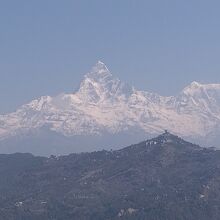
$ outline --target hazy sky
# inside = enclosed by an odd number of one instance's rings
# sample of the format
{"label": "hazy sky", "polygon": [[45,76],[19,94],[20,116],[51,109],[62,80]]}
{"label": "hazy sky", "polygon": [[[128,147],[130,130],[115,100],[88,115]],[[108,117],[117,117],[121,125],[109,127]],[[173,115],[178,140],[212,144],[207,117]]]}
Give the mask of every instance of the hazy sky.
{"label": "hazy sky", "polygon": [[55,95],[62,92],[70,92],[75,90],[83,76],[98,60],[104,61],[114,75],[138,88],[156,92],[165,95],[175,95],[185,86],[194,80],[205,83],[211,82],[220,83],[220,1],[205,0],[93,0],[3,0],[0,3],[0,101],[1,105],[0,112],[13,111],[16,107],[42,95]]}

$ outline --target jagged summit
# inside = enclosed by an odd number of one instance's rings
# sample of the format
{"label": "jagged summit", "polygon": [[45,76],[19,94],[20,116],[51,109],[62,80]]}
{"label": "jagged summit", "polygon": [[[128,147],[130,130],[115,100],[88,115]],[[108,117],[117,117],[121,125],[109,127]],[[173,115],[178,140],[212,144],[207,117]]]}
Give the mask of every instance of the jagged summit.
{"label": "jagged summit", "polygon": [[107,80],[108,80],[113,77],[112,75],[105,64],[103,62],[99,61],[92,67],[92,68],[90,72],[85,75],[85,78],[89,78],[96,81]]}
{"label": "jagged summit", "polygon": [[98,102],[109,101],[118,100],[122,96],[128,97],[132,92],[132,87],[120,81],[118,78],[114,77],[104,63],[100,61],[98,61],[88,74],[86,74],[80,86],[79,92],[78,93],[81,98],[86,101],[98,103]]}
{"label": "jagged summit", "polygon": [[105,69],[103,70],[108,70],[108,69],[105,63],[99,60],[93,67],[93,69],[97,69],[95,70],[99,69],[97,70]]}

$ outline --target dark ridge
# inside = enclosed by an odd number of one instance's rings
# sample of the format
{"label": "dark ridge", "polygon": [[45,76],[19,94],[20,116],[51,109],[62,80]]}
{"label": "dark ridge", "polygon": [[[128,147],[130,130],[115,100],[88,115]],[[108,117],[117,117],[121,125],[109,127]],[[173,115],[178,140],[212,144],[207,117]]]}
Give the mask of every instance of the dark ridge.
{"label": "dark ridge", "polygon": [[62,220],[66,219],[71,220],[104,220],[124,219],[133,220],[172,220],[176,219],[181,220],[218,220],[220,215],[220,150],[206,149],[190,143],[166,131],[164,134],[150,140],[115,151],[100,151],[89,153],[73,154],[66,156],[37,157],[27,154],[0,155],[0,220]]}

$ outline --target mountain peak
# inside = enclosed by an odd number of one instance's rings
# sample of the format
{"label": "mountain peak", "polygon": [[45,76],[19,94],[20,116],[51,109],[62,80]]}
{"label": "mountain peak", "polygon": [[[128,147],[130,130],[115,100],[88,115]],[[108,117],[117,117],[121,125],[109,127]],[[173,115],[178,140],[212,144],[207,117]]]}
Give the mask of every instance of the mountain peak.
{"label": "mountain peak", "polygon": [[104,62],[103,62],[99,60],[94,66],[93,69],[98,70],[106,70],[104,71],[108,70],[108,69]]}
{"label": "mountain peak", "polygon": [[165,129],[164,133],[163,133],[157,137],[169,138],[173,138],[171,139],[175,138],[175,139],[179,137],[177,136],[176,135],[171,133],[166,130]]}
{"label": "mountain peak", "polygon": [[86,77],[89,78],[94,79],[92,80],[99,81],[101,79],[109,77],[112,77],[112,75],[105,64],[106,63],[101,62],[103,61],[98,61],[92,68],[90,72],[86,74]]}
{"label": "mountain peak", "polygon": [[117,78],[113,77],[113,76],[106,66],[102,61],[98,61],[92,68],[90,72],[86,74],[83,81],[81,82],[80,87],[78,93],[83,99],[89,102],[97,103],[98,102],[104,102],[108,100],[114,101],[120,99],[119,97],[123,96],[123,98],[129,97],[133,91],[131,86],[127,85],[127,84],[122,82]]}
{"label": "mountain peak", "polygon": [[153,143],[151,142],[156,143],[161,143],[161,144],[174,142],[179,143],[183,141],[181,138],[176,135],[171,133],[166,130],[165,131],[165,132],[158,136],[148,141],[147,140],[147,144],[149,142]]}
{"label": "mountain peak", "polygon": [[188,96],[196,98],[195,97],[196,95],[197,99],[199,97],[207,98],[207,97],[211,96],[216,98],[216,94],[218,97],[217,99],[219,100],[219,98],[220,84],[202,84],[195,81],[194,80],[191,84],[184,88],[182,92],[183,94]]}
{"label": "mountain peak", "polygon": [[193,81],[193,82],[189,84],[189,85],[184,88],[182,92],[184,93],[182,94],[188,95],[192,95],[196,92],[197,94],[198,90],[200,93],[201,89],[205,86],[195,81]]}
{"label": "mountain peak", "polygon": [[98,61],[96,64],[96,66],[105,67],[106,69],[106,67],[105,63],[99,60]]}
{"label": "mountain peak", "polygon": [[201,86],[201,84],[199,82],[195,81],[194,81],[189,85],[192,87],[196,87],[196,88]]}
{"label": "mountain peak", "polygon": [[187,86],[183,89],[186,90],[188,90],[197,89],[201,87],[203,85],[199,83],[200,82],[194,81],[192,82]]}

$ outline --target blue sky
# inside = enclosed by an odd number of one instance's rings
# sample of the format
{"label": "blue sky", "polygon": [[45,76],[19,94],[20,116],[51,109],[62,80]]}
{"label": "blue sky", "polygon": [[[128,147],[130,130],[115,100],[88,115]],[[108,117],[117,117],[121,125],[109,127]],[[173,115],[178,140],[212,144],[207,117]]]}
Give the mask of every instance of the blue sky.
{"label": "blue sky", "polygon": [[1,113],[14,110],[22,104],[42,95],[55,95],[62,92],[70,92],[75,90],[83,76],[98,60],[104,61],[114,75],[138,88],[156,92],[163,95],[175,95],[185,86],[194,80],[204,83],[220,83],[220,15],[219,11],[220,2],[211,0],[165,0],[113,0],[109,1],[99,0],[36,0],[2,0],[0,4],[0,91]]}

